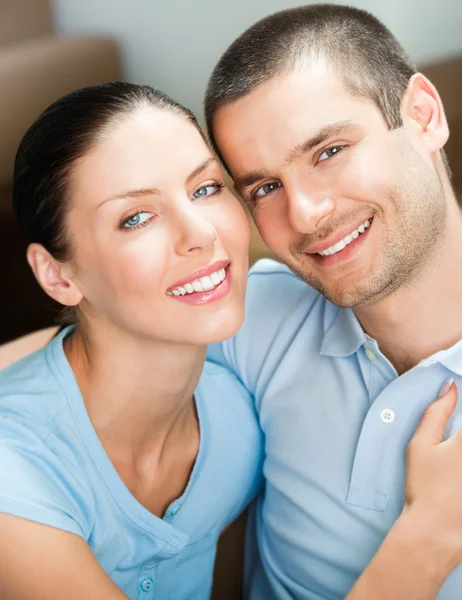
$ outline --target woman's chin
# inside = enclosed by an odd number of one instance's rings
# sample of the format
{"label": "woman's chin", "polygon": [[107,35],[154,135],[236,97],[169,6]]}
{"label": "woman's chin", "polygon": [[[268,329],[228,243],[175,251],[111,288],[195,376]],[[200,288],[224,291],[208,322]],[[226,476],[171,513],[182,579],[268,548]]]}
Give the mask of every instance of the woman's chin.
{"label": "woman's chin", "polygon": [[206,323],[201,326],[199,331],[196,323],[194,334],[191,330],[191,342],[200,345],[207,345],[220,342],[230,338],[235,335],[242,325],[244,320],[244,309],[227,312],[226,319],[223,314],[218,318],[210,317]]}

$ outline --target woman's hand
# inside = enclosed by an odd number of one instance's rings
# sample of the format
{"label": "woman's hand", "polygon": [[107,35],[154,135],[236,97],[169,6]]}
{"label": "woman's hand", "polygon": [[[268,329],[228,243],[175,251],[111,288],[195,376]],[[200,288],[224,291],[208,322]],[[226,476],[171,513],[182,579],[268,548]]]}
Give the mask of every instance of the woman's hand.
{"label": "woman's hand", "polygon": [[427,408],[407,449],[407,483],[404,510],[387,536],[371,562],[348,595],[347,600],[434,600],[448,575],[462,560],[462,431],[442,442],[445,426],[455,407],[457,400],[457,387],[453,383],[449,389],[441,390],[445,394]]}
{"label": "woman's hand", "polygon": [[448,564],[453,568],[462,562],[462,429],[446,440],[442,441],[445,426],[456,405],[457,399],[457,389],[453,381],[446,383],[450,390],[442,390],[444,395],[429,406],[426,410],[407,450],[407,481],[405,503],[402,517],[414,521],[422,536],[428,536],[428,543],[432,542],[441,553],[441,557],[447,556]]}

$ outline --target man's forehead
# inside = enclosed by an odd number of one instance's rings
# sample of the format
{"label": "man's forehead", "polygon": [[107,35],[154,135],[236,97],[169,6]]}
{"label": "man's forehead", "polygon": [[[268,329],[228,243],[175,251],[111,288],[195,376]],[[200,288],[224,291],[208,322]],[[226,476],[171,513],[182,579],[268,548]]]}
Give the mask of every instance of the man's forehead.
{"label": "man's forehead", "polygon": [[301,63],[290,69],[279,72],[256,86],[250,91],[219,108],[215,116],[223,112],[230,115],[230,120],[238,122],[241,111],[254,107],[255,111],[272,106],[280,108],[280,100],[284,99],[284,104],[288,104],[302,96],[307,100],[321,96],[327,93],[331,96],[334,94],[341,97],[349,95],[343,79],[329,66],[320,61],[310,63]]}
{"label": "man's forehead", "polygon": [[338,78],[329,73],[317,80],[305,77],[303,72],[298,71],[275,77],[262,84],[250,93],[219,109],[215,115],[213,124],[214,136],[219,149],[228,152],[229,146],[235,144],[252,146],[262,138],[286,138],[292,129],[295,135],[303,126],[302,137],[313,135],[321,128],[337,120],[351,120],[351,105],[357,104],[358,98],[349,94]]}
{"label": "man's forehead", "polygon": [[246,168],[259,168],[265,157],[279,155],[278,162],[286,160],[286,155],[310,138],[325,137],[322,130],[340,128],[347,124],[351,127],[363,125],[367,107],[378,113],[375,103],[369,98],[351,95],[338,78],[329,80],[325,85],[315,86],[313,80],[302,79],[303,72],[286,74],[287,79],[271,80],[261,86],[248,95],[219,110],[214,121],[214,137],[220,153],[232,172]]}

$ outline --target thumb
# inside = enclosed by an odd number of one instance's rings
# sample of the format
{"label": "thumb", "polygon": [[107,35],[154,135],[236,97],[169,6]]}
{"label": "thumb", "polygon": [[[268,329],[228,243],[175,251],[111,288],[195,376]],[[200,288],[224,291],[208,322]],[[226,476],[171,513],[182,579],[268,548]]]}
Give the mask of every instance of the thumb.
{"label": "thumb", "polygon": [[452,378],[445,382],[440,392],[438,399],[431,404],[425,411],[421,420],[413,437],[414,440],[419,440],[424,443],[435,445],[439,444],[442,440],[446,423],[453,412],[457,401],[457,388]]}

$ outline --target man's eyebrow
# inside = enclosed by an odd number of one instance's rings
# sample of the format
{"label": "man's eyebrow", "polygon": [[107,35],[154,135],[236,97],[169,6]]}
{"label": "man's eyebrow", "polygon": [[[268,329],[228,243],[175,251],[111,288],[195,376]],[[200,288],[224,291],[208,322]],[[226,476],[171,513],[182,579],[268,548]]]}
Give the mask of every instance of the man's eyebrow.
{"label": "man's eyebrow", "polygon": [[350,121],[341,121],[327,125],[322,128],[315,134],[293,148],[287,156],[284,162],[284,167],[289,167],[292,163],[305,154],[309,152],[314,148],[320,145],[330,138],[358,132],[362,131],[362,127]]}
{"label": "man's eyebrow", "polygon": [[[350,121],[340,121],[328,125],[322,128],[303,142],[295,146],[288,154],[284,162],[284,168],[289,167],[294,161],[331,137],[354,133],[362,132],[362,127]],[[271,177],[270,172],[263,170],[245,172],[241,175],[235,177],[234,182],[235,189],[241,196],[244,189],[265,178]]]}
{"label": "man's eyebrow", "polygon": [[251,186],[255,183],[270,176],[270,172],[261,170],[261,171],[244,172],[243,174],[234,178],[234,187],[237,193],[241,195],[244,189]]}
{"label": "man's eyebrow", "polygon": [[[143,189],[130,190],[111,196],[100,203],[97,208],[100,208],[104,204],[110,201],[133,198],[139,198],[152,195],[160,195],[161,191],[157,188],[141,188]],[[186,184],[190,183],[190,181],[208,167],[212,162],[218,162],[213,156],[204,161],[190,173],[186,180]]]}

